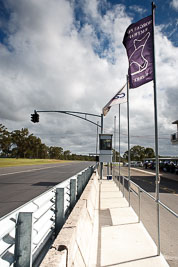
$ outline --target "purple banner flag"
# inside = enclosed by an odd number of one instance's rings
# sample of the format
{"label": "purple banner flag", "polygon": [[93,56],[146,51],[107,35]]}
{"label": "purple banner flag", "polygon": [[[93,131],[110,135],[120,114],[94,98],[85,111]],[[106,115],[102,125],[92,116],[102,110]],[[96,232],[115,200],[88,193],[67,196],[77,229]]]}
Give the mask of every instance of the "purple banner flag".
{"label": "purple banner flag", "polygon": [[130,88],[136,88],[144,84],[153,80],[153,37],[152,20],[152,16],[149,16],[135,23],[130,25],[127,29],[123,40],[123,43],[126,49],[128,57],[129,63],[129,69],[128,71]]}

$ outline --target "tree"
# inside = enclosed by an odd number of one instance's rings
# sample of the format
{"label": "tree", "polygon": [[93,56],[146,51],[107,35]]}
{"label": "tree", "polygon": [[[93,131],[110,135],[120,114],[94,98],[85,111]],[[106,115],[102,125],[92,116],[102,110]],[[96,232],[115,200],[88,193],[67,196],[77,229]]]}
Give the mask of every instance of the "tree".
{"label": "tree", "polygon": [[11,135],[8,131],[7,129],[4,125],[0,124],[0,151],[2,151],[2,155],[6,156],[7,157],[9,156],[11,147],[12,145],[12,140]]}
{"label": "tree", "polygon": [[[30,134],[28,128],[23,128],[20,130],[15,130],[11,132],[9,132],[5,126],[1,124],[0,125],[0,154],[1,156],[21,158],[41,158],[60,159],[64,159],[83,160],[87,161],[88,160],[95,161],[95,157],[93,157],[85,155],[81,155],[71,154],[70,150],[63,151],[63,147],[57,147],[53,146],[49,147],[42,143],[41,139],[37,137],[32,134]],[[118,156],[118,152],[116,150],[116,156]]]}
{"label": "tree", "polygon": [[155,153],[153,149],[151,148],[146,148],[145,151],[145,158],[154,158],[155,157]]}
{"label": "tree", "polygon": [[37,137],[32,134],[28,136],[26,142],[27,140],[27,148],[26,155],[24,155],[28,158],[41,158],[40,155],[40,151],[42,143],[41,144],[41,139]]}
{"label": "tree", "polygon": [[[113,149],[112,152],[113,150],[113,161],[115,161],[115,158],[117,163],[119,160],[119,152],[117,150]],[[122,159],[122,158],[121,157],[121,159]]]}
{"label": "tree", "polygon": [[49,149],[49,155],[50,159],[61,159],[62,158],[63,148],[61,147],[55,147],[51,146]]}
{"label": "tree", "polygon": [[[151,148],[145,148],[141,146],[137,145],[138,146],[133,146],[130,150],[130,157],[131,161],[142,161],[145,159],[143,158],[151,157],[155,157],[155,154],[153,149]],[[125,151],[124,156],[123,154],[123,159],[128,161],[128,151]]]}
{"label": "tree", "polygon": [[13,145],[14,147],[12,151],[12,153],[15,157],[20,158],[18,157],[25,158],[27,153],[29,144],[28,142],[28,138],[29,132],[27,128],[23,128],[20,130],[16,130],[11,133]]}
{"label": "tree", "polygon": [[142,161],[143,160],[145,156],[144,157],[145,153],[145,148],[141,146],[137,145],[137,146],[132,147],[130,151],[131,159],[132,160],[138,161]]}
{"label": "tree", "polygon": [[67,150],[63,152],[64,158],[65,159],[70,159],[70,154],[71,154],[70,150]]}
{"label": "tree", "polygon": [[48,146],[44,145],[46,144],[41,144],[39,148],[38,155],[39,158],[44,159],[48,158],[49,156],[49,152],[48,154],[49,150]]}

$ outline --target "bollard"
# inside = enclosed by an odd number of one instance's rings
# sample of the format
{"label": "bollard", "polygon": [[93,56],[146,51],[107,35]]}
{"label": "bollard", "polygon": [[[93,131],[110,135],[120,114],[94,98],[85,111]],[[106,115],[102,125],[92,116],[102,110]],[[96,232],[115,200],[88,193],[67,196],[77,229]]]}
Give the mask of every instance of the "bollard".
{"label": "bollard", "polygon": [[76,200],[76,179],[71,179],[70,182],[70,209],[72,210],[75,204]]}
{"label": "bollard", "polygon": [[57,235],[61,229],[63,225],[65,220],[64,211],[64,188],[56,188],[56,194],[55,209],[56,213],[55,214],[55,234]]}
{"label": "bollard", "polygon": [[33,216],[32,212],[20,212],[18,215],[17,223],[16,227],[15,244],[15,262],[14,267],[31,267],[32,265],[32,232],[33,220]]}

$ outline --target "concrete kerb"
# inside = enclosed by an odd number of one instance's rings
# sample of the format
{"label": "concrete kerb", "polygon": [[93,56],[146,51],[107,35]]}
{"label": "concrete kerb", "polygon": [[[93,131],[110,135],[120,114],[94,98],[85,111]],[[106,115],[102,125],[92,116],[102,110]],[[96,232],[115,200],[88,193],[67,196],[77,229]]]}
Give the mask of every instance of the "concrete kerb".
{"label": "concrete kerb", "polygon": [[40,266],[43,267],[64,267],[68,266],[79,267],[88,266],[89,259],[90,253],[90,248],[92,243],[93,235],[94,221],[95,211],[98,207],[99,199],[99,177],[97,173],[93,174],[90,180],[80,198],[60,232],[54,242],[51,248],[45,257]]}

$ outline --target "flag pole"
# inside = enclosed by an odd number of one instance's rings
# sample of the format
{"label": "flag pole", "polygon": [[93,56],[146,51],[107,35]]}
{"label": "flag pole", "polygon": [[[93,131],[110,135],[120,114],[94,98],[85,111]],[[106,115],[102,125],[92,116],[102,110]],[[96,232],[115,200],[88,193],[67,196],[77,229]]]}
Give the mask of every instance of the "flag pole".
{"label": "flag pole", "polygon": [[[101,117],[101,134],[103,134],[104,125],[103,114],[102,112]],[[103,162],[100,162],[100,179],[104,178],[103,177]]]}
{"label": "flag pole", "polygon": [[116,116],[114,116],[114,158],[113,173],[113,177],[115,180],[115,170],[116,156]]}
{"label": "flag pole", "polygon": [[98,128],[99,122],[97,120],[97,127],[96,140],[96,156],[97,158],[98,150]]}
{"label": "flag pole", "polygon": [[156,81],[156,72],[155,53],[155,42],[154,35],[155,17],[155,10],[156,6],[154,2],[152,2],[152,20],[153,38],[153,78],[154,96],[154,111],[155,129],[155,146],[156,172],[156,194],[157,212],[157,219],[158,237],[158,242],[157,251],[157,255],[160,255],[160,219],[159,202],[159,186],[160,182],[159,169],[159,164],[158,145],[158,131],[157,106],[157,100]]}
{"label": "flag pole", "polygon": [[127,114],[128,130],[128,182],[129,198],[129,207],[130,205],[130,120],[129,116],[130,118],[129,113],[129,77],[128,75],[126,76],[127,82]]}
{"label": "flag pole", "polygon": [[119,119],[119,190],[120,188],[120,174],[121,170],[120,161],[121,157],[120,156],[120,103],[119,105],[119,117],[118,115]]}

